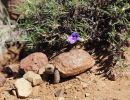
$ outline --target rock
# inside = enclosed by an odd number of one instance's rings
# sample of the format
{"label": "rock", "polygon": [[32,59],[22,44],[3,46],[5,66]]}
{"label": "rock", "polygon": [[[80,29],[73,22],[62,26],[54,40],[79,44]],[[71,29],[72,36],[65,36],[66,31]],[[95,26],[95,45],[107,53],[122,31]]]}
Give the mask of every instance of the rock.
{"label": "rock", "polygon": [[13,88],[10,92],[12,95],[17,96],[16,90],[14,89]]}
{"label": "rock", "polygon": [[21,59],[20,66],[21,69],[24,69],[25,72],[30,71],[34,71],[35,73],[39,73],[39,70],[43,67],[44,68],[48,63],[48,58],[47,57],[44,53],[38,52],[34,53],[33,53],[28,56],[22,60]]}
{"label": "rock", "polygon": [[6,79],[4,75],[2,74],[0,74],[0,87],[3,87],[5,82],[6,82]]}
{"label": "rock", "polygon": [[90,95],[90,93],[85,93],[85,97],[89,97]]}
{"label": "rock", "polygon": [[16,90],[18,97],[23,98],[25,98],[29,96],[32,92],[32,88],[31,83],[24,79],[25,78],[19,78],[21,79],[17,79],[14,85],[15,85],[16,89]]}
{"label": "rock", "polygon": [[55,97],[63,97],[64,91],[64,89],[60,89],[55,92]]}
{"label": "rock", "polygon": [[63,97],[58,97],[58,100],[65,100],[65,98]]}
{"label": "rock", "polygon": [[23,78],[27,80],[32,83],[33,87],[34,86],[38,85],[42,83],[42,79],[40,75],[35,73],[31,71],[29,71],[25,74],[24,74]]}

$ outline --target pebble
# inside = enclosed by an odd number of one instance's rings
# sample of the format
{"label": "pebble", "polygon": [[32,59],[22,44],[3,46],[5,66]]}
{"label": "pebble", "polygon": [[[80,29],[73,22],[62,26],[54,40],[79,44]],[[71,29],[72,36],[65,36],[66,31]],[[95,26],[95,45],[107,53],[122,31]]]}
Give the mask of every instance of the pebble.
{"label": "pebble", "polygon": [[64,93],[64,89],[60,89],[55,92],[55,97],[62,97]]}
{"label": "pebble", "polygon": [[58,97],[58,100],[65,100],[65,98],[63,97]]}
{"label": "pebble", "polygon": [[34,71],[29,71],[25,74],[24,74],[23,78],[27,80],[32,83],[33,87],[34,86],[41,84],[43,82],[42,79],[40,75],[33,72]]}
{"label": "pebble", "polygon": [[14,89],[13,88],[10,92],[12,95],[17,96],[16,90]]}
{"label": "pebble", "polygon": [[89,97],[90,95],[90,93],[85,93],[85,97]]}
{"label": "pebble", "polygon": [[16,80],[14,86],[15,84],[17,95],[17,96],[21,98],[25,98],[29,96],[30,96],[30,95],[32,92],[32,88],[31,83],[24,79],[25,78],[21,78]]}

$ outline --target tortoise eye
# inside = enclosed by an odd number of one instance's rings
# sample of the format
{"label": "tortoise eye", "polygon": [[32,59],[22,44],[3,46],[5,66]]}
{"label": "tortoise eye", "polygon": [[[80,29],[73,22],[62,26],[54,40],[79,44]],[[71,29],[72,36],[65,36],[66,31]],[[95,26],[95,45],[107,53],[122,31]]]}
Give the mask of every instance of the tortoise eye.
{"label": "tortoise eye", "polygon": [[48,66],[47,70],[51,70],[53,68],[49,67]]}

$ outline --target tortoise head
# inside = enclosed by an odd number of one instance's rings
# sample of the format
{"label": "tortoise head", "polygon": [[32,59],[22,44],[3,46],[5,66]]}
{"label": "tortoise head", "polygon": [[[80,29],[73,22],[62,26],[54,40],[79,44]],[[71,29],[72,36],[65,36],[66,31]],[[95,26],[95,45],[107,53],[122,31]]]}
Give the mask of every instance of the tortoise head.
{"label": "tortoise head", "polygon": [[48,64],[45,68],[45,72],[48,74],[54,74],[55,68],[53,64]]}

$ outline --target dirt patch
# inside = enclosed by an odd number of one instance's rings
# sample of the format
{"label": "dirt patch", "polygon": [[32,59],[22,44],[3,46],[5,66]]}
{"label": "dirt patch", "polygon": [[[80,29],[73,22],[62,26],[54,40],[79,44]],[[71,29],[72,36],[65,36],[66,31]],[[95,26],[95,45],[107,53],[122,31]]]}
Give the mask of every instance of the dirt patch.
{"label": "dirt patch", "polygon": [[[105,79],[105,78],[98,75],[94,75],[93,73],[84,73],[77,76],[76,77],[58,84],[49,84],[49,83],[44,81],[40,86],[35,87],[33,92],[31,96],[30,97],[26,99],[21,99],[24,100],[30,100],[31,98],[36,99],[36,98],[40,100],[59,100],[59,97],[56,97],[56,95],[57,91],[62,90],[63,92],[61,96],[65,97],[64,98],[64,100],[130,100],[130,80],[126,79],[121,79],[116,81],[112,81]],[[1,92],[0,93],[0,100],[18,100],[18,98],[17,97],[10,94],[9,95],[9,90],[10,90],[12,86],[12,82],[13,84],[15,80],[8,78],[6,84],[5,83],[4,87],[0,88]],[[88,95],[85,95],[86,94]]]}
{"label": "dirt patch", "polygon": [[33,86],[33,91],[31,95],[28,98],[24,99],[20,99],[13,95],[12,94],[11,90],[16,79],[11,78],[7,78],[7,80],[3,87],[0,88],[0,100],[130,100],[130,76],[129,71],[130,73],[130,69],[129,67],[125,67],[122,69],[116,68],[118,69],[112,69],[114,70],[113,73],[117,75],[118,78],[114,81],[109,80],[101,75],[97,75],[96,68],[99,68],[95,66],[93,71],[88,71],[81,74],[72,78],[66,79],[62,79],[62,82],[58,84],[52,84],[48,82],[44,81],[43,82],[41,85],[34,87]]}

